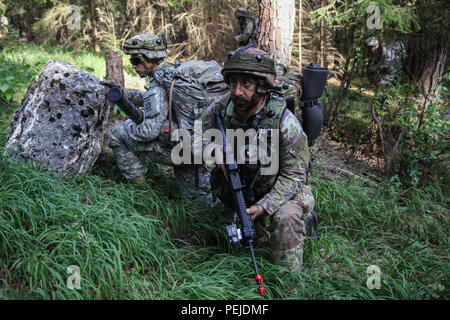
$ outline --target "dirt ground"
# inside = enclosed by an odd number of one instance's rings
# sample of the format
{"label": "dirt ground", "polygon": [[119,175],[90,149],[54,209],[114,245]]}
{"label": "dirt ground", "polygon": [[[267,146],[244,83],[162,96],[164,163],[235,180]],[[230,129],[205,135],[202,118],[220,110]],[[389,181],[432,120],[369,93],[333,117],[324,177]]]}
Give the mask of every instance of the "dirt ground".
{"label": "dirt ground", "polygon": [[321,134],[314,145],[311,149],[311,155],[313,159],[311,176],[315,178],[329,178],[333,176],[342,176],[348,178],[362,179],[370,184],[376,185],[383,173],[381,169],[383,165],[383,159],[368,156],[357,150],[353,150],[332,139],[324,127]]}

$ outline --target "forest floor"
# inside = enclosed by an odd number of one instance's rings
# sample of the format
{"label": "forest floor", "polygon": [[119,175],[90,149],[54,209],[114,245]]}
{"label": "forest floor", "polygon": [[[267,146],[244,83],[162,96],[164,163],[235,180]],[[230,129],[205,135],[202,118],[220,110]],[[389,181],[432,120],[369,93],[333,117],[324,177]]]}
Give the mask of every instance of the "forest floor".
{"label": "forest floor", "polygon": [[368,155],[363,152],[349,147],[331,137],[326,128],[323,128],[322,132],[315,144],[311,149],[313,159],[313,169],[312,176],[330,178],[343,175],[348,178],[356,178],[366,181],[371,180],[373,184],[383,176],[382,166],[384,159],[372,155]]}

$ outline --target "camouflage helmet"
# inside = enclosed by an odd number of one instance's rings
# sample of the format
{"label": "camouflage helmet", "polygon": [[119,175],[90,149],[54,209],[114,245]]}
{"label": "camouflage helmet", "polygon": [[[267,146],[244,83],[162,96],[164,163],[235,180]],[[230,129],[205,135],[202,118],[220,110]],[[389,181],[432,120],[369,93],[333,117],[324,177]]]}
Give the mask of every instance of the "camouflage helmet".
{"label": "camouflage helmet", "polygon": [[365,45],[368,47],[374,47],[378,44],[378,40],[374,37],[370,37],[365,40]]}
{"label": "camouflage helmet", "polygon": [[230,52],[222,70],[225,82],[229,84],[229,75],[233,73],[241,73],[250,74],[263,79],[272,87],[277,85],[275,80],[276,76],[276,70],[274,62],[271,58],[269,58],[266,52],[260,49],[251,47],[243,51],[238,50]]}
{"label": "camouflage helmet", "polygon": [[123,49],[124,53],[130,55],[137,54],[141,54],[145,56],[149,59],[160,59],[166,57],[166,47],[162,39],[154,34],[148,33],[140,33],[126,40],[123,45]]}
{"label": "camouflage helmet", "polygon": [[245,18],[249,16],[249,11],[247,9],[243,8],[240,8],[236,9],[236,10],[234,14],[236,18],[244,17]]}

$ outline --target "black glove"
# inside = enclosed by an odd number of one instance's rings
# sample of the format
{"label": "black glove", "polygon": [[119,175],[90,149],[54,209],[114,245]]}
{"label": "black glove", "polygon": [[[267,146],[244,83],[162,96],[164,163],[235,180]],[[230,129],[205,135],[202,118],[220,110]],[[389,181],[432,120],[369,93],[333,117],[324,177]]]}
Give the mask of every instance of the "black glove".
{"label": "black glove", "polygon": [[111,88],[114,86],[118,86],[111,80],[107,80],[105,81],[101,81],[100,84],[102,85],[109,86],[107,87]]}

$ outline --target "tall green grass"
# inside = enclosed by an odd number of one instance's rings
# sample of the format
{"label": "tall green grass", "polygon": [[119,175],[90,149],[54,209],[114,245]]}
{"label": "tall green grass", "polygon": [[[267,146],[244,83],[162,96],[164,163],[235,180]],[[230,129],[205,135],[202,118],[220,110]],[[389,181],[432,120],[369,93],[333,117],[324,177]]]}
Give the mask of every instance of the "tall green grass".
{"label": "tall green grass", "polygon": [[[213,209],[205,208],[184,199],[178,194],[162,192],[159,186],[172,188],[173,182],[155,167],[151,168],[149,183],[139,188],[121,181],[120,176],[109,180],[98,167],[94,169],[95,174],[63,181],[56,176],[28,165],[11,164],[2,158],[0,162],[0,262],[0,291],[3,298],[42,299],[258,299],[253,281],[251,260],[247,250],[229,245],[225,238],[224,227],[233,214],[220,207]],[[269,245],[263,245],[257,248],[258,263],[268,289],[268,296],[273,299],[431,299],[449,297],[448,216],[438,209],[431,214],[420,210],[420,204],[428,199],[423,193],[414,193],[404,201],[389,181],[377,190],[372,190],[354,181],[346,182],[330,180],[315,186],[314,190],[322,220],[320,227],[323,236],[317,241],[308,238],[305,244],[304,270],[302,274],[295,274],[271,263]],[[382,272],[381,289],[369,290],[366,285],[367,277],[366,270],[369,265],[378,265]],[[70,275],[66,270],[72,264],[81,268],[81,290],[69,289],[66,284]],[[104,164],[113,159],[100,159]]]}
{"label": "tall green grass", "polygon": [[[158,165],[150,164],[146,184],[135,186],[123,180],[112,156],[102,153],[89,175],[62,180],[56,175],[29,164],[10,163],[3,158],[3,148],[16,104],[0,109],[0,299],[259,299],[253,279],[253,268],[248,249],[231,246],[225,237],[225,226],[232,218],[233,214],[221,206],[209,208],[183,198],[176,190],[175,181]],[[377,188],[331,175],[329,179],[311,179],[321,220],[320,227],[321,237],[318,241],[306,238],[303,273],[297,274],[271,263],[271,249],[268,243],[256,246],[257,261],[270,299],[449,299],[450,293],[448,199],[436,187],[402,190],[396,179],[385,181]],[[42,55],[42,60],[63,48],[26,47],[17,49],[13,56],[4,52],[0,58],[2,63],[32,55]],[[377,265],[381,271],[381,288],[370,290],[366,283],[369,276],[366,272],[369,265]],[[73,275],[66,270],[71,265],[79,266],[81,273],[81,289],[69,289],[66,281]],[[93,68],[102,60],[99,56],[72,57]],[[72,55],[64,51],[64,57]]]}

